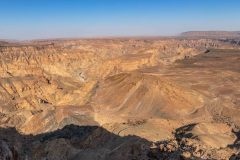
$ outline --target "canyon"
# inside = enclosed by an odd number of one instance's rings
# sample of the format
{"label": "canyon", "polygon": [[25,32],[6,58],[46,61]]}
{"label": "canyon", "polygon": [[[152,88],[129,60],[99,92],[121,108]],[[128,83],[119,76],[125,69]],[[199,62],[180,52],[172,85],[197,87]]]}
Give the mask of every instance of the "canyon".
{"label": "canyon", "polygon": [[0,159],[16,160],[21,159],[73,160],[82,159],[208,159],[239,159],[240,155],[240,45],[230,40],[203,38],[189,38],[183,37],[176,38],[126,38],[92,39],[70,39],[36,40],[20,42],[0,42]]}

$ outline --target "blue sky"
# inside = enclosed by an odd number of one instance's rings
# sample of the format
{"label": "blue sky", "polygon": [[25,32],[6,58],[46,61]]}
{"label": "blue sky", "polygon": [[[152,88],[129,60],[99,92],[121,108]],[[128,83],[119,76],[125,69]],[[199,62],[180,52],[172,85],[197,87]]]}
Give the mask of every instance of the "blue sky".
{"label": "blue sky", "polygon": [[175,35],[183,31],[196,30],[240,30],[240,0],[0,0],[0,39],[19,39],[56,38],[79,37],[123,36],[147,36],[170,35]]}

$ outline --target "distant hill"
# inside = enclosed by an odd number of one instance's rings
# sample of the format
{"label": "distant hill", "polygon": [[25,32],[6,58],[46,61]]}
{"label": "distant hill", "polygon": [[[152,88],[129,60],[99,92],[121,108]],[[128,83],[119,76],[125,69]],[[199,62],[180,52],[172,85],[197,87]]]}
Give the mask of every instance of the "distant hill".
{"label": "distant hill", "polygon": [[1,41],[0,39],[0,45],[4,45],[9,43],[5,41]]}
{"label": "distant hill", "polygon": [[188,37],[196,37],[211,38],[240,38],[240,31],[187,31],[189,32],[184,32],[179,36]]}

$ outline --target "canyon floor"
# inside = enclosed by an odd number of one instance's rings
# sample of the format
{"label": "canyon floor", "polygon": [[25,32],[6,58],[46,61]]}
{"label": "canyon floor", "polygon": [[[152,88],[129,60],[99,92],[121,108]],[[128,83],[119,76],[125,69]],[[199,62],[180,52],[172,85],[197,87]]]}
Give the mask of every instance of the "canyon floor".
{"label": "canyon floor", "polygon": [[81,159],[88,160],[122,159],[161,160],[170,159],[174,160],[189,159],[228,159],[235,160],[240,159],[240,46],[232,40],[176,38],[117,38],[115,39],[83,39],[41,40],[22,42],[0,42],[0,159],[13,160],[77,160]]}

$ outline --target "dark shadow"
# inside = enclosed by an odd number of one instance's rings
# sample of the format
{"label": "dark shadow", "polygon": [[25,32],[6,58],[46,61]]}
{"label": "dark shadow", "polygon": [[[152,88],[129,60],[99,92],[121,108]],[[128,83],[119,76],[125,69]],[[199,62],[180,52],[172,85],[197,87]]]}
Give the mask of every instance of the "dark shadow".
{"label": "dark shadow", "polygon": [[[154,143],[138,136],[131,135],[122,137],[114,134],[99,126],[79,126],[71,124],[73,125],[68,125],[61,129],[51,132],[35,135],[25,135],[20,133],[14,128],[0,128],[0,160],[169,160],[167,159],[175,160],[198,159],[193,153],[197,150],[192,146],[190,146],[183,141],[184,138],[195,138],[187,134],[196,124],[191,124],[178,128],[175,133],[176,139],[156,142]],[[186,159],[186,153],[190,154]],[[200,150],[196,151],[200,153]],[[238,156],[237,154],[232,156]]]}
{"label": "dark shadow", "polygon": [[[237,137],[234,143],[228,146],[231,148],[234,148],[239,150],[240,148],[240,131],[236,131],[236,133],[234,130],[233,132],[236,136]],[[239,156],[240,158],[240,155]]]}
{"label": "dark shadow", "polygon": [[235,142],[235,144],[239,144],[239,149],[240,147],[240,131],[236,132],[234,132],[237,138]]}
{"label": "dark shadow", "polygon": [[114,134],[101,127],[97,126],[84,126],[68,125],[63,128],[52,132],[35,135],[25,135],[21,134],[14,128],[0,128],[0,159],[13,160],[26,160],[38,159],[51,160],[55,159],[58,160],[65,160],[69,159],[74,160],[85,159],[83,160],[92,159],[115,159],[113,160],[122,159],[148,159],[147,154],[152,143],[152,142],[146,140],[137,136],[128,136],[122,137]]}
{"label": "dark shadow", "polygon": [[175,136],[178,141],[178,139],[187,138],[193,138],[193,135],[191,133],[187,133],[190,131],[195,127],[196,123],[192,123],[194,124],[189,124],[181,127],[177,129],[176,128]]}
{"label": "dark shadow", "polygon": [[[181,141],[185,138],[194,138],[192,134],[188,133],[188,131],[191,131],[194,127],[197,124],[189,124],[176,129],[174,135],[175,135],[175,139],[162,141],[155,143],[156,147],[151,149],[151,150],[148,154],[148,156],[152,159],[156,159],[156,160],[160,159],[169,160],[167,159],[174,160],[185,160],[200,159],[200,158],[195,156],[195,155],[192,153],[196,151],[199,152],[200,156],[204,153],[200,150],[195,150],[197,149],[193,146],[185,144],[185,141]],[[188,153],[188,155],[185,154]]]}

